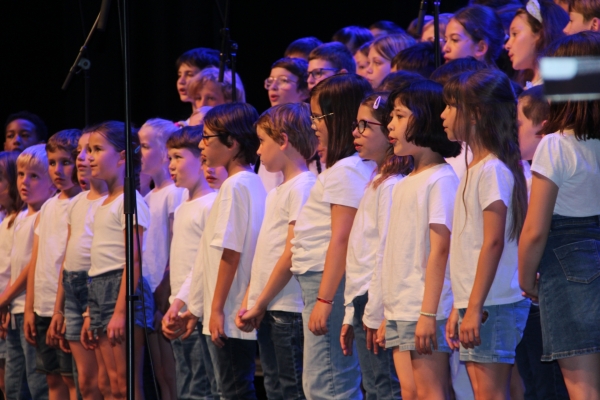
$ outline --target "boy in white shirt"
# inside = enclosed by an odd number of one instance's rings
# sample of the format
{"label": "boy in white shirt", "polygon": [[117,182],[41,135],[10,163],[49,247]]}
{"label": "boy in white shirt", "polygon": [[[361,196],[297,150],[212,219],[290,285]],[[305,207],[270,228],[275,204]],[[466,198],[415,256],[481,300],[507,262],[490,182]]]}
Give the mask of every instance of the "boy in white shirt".
{"label": "boy in white shirt", "polygon": [[[169,282],[169,254],[173,228],[173,218],[174,212],[181,202],[183,190],[174,184],[170,174],[166,143],[171,134],[178,130],[173,122],[157,118],[148,120],[140,129],[139,133],[142,163],[140,172],[150,177],[154,183],[154,187],[144,198],[150,210],[150,226],[147,232],[147,244],[143,257],[148,267],[148,273],[144,274],[154,295],[154,301],[156,308],[154,312],[154,326],[159,326],[163,314],[168,310]],[[154,360],[161,360],[155,364],[155,374],[159,384],[162,399],[169,400],[176,398],[175,361],[170,343],[161,335],[156,332],[148,333],[149,348]]]}
{"label": "boy in white shirt", "polygon": [[36,372],[36,354],[34,343],[26,342],[24,327],[25,294],[31,262],[32,251],[37,245],[37,239],[34,244],[34,229],[42,205],[54,194],[56,190],[48,173],[48,162],[45,145],[40,144],[29,147],[20,154],[17,160],[17,186],[22,200],[27,204],[27,208],[20,213],[15,221],[14,244],[11,254],[11,284],[0,297],[0,308],[10,306],[11,322],[6,338],[7,347],[6,370],[5,380],[6,390],[5,396],[10,399],[19,398],[24,384],[23,380],[25,376],[32,398],[38,399],[48,399],[48,385],[44,376]]}
{"label": "boy in white shirt", "polygon": [[238,313],[237,326],[243,330],[256,328],[266,392],[269,399],[291,399],[304,398],[302,387],[303,340],[302,311],[304,307],[301,288],[297,280],[291,278],[291,242],[296,219],[316,180],[316,176],[308,169],[307,164],[315,152],[318,141],[311,128],[310,107],[304,103],[290,103],[273,107],[261,115],[257,123],[257,132],[260,142],[258,154],[265,169],[272,173],[280,171],[283,175],[283,183],[270,191],[266,199],[265,216],[258,239],[252,267],[252,273],[244,304]]}
{"label": "boy in white shirt", "polygon": [[171,295],[169,299],[171,306],[163,318],[163,334],[170,339],[176,363],[177,399],[190,400],[199,395],[203,398],[218,397],[218,391],[207,342],[208,337],[202,334],[202,324],[200,320],[190,336],[184,340],[176,336],[180,328],[178,313],[185,310],[185,304],[188,300],[191,279],[185,279],[191,275],[194,264],[198,259],[198,246],[209,214],[217,193],[211,188],[205,178],[198,146],[202,137],[203,125],[192,127],[185,127],[171,135],[166,144],[168,149],[169,171],[177,187],[187,189],[187,199],[175,210],[170,258],[170,283]]}
{"label": "boy in white shirt", "polygon": [[72,199],[82,191],[77,181],[75,163],[75,151],[82,131],[76,130],[63,130],[53,135],[46,146],[49,167],[48,172],[53,183],[60,193],[50,199],[42,206],[35,232],[33,248],[27,283],[24,326],[25,338],[36,347],[36,371],[46,375],[51,398],[69,398],[77,400],[72,368],[72,355],[59,349],[58,342],[46,337],[53,316],[60,271],[64,259],[68,234],[68,210]]}

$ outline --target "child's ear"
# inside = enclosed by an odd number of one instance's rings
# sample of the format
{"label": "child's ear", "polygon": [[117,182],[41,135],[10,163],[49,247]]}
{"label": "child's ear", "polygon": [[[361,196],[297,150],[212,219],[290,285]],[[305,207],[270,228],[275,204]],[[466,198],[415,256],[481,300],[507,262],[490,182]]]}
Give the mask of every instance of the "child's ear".
{"label": "child's ear", "polygon": [[289,143],[289,139],[288,135],[284,132],[281,132],[280,135],[281,135],[280,142],[280,148],[283,152],[288,147]]}
{"label": "child's ear", "polygon": [[541,127],[544,127],[546,125],[547,121],[548,120],[543,120],[541,123]]}
{"label": "child's ear", "polygon": [[485,40],[481,40],[476,44],[475,57],[475,58],[480,59],[478,58],[484,59],[487,52],[489,48],[489,46]]}
{"label": "child's ear", "polygon": [[340,68],[340,73],[348,73],[349,71],[347,69],[343,68],[341,70]]}
{"label": "child's ear", "polygon": [[590,25],[590,30],[596,32],[600,31],[600,19],[596,17],[593,17],[592,20],[591,27]]}

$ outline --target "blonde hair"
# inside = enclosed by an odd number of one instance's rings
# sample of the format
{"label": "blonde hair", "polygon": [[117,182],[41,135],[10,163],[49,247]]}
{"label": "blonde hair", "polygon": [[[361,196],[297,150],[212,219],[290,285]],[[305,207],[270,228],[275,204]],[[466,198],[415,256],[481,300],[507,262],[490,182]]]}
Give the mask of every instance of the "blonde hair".
{"label": "blonde hair", "polygon": [[48,161],[46,149],[46,144],[38,144],[29,147],[24,150],[20,154],[17,159],[17,168],[36,168],[42,171],[49,177],[48,168]]}
{"label": "blonde hair", "polygon": [[179,129],[172,121],[167,120],[159,118],[154,118],[148,120],[144,123],[140,129],[146,128],[151,130],[155,135],[155,139],[159,142],[162,147],[166,147],[166,143],[169,138],[173,133]]}
{"label": "blonde hair", "polygon": [[[224,72],[223,82],[218,82],[219,69],[214,67],[210,67],[203,70],[192,78],[188,84],[188,95],[193,98],[201,91],[204,83],[209,82],[213,82],[219,84],[226,103],[232,102],[233,96],[233,88],[232,84],[233,82],[231,69]],[[246,103],[244,87],[241,80],[237,72],[235,76],[236,82],[236,102]]]}

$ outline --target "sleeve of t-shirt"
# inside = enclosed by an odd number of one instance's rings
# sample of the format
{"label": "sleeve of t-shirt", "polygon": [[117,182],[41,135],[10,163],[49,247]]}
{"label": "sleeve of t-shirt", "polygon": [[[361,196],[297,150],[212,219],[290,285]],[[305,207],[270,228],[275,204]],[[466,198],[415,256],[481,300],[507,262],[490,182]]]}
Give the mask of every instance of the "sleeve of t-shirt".
{"label": "sleeve of t-shirt", "polygon": [[531,170],[549,179],[559,187],[561,186],[570,167],[570,154],[566,154],[560,144],[560,138],[555,133],[544,137],[538,145],[532,163]]}
{"label": "sleeve of t-shirt", "polygon": [[[42,206],[39,213],[38,218],[40,221],[44,215],[46,209],[46,205],[48,202],[47,200]],[[34,225],[34,234],[38,236],[39,236],[40,232],[40,224],[38,223]]]}
{"label": "sleeve of t-shirt", "polygon": [[484,210],[495,201],[500,200],[508,207],[510,206],[513,187],[513,179],[512,174],[508,168],[499,160],[494,160],[484,165],[478,184],[478,191],[480,207]]}
{"label": "sleeve of t-shirt", "polygon": [[446,226],[452,232],[452,224],[454,208],[454,203],[458,186],[458,179],[454,176],[449,175],[438,178],[431,186],[428,197],[428,206],[429,224],[441,224]]}
{"label": "sleeve of t-shirt", "polygon": [[[136,198],[137,202],[136,207],[136,215],[135,222],[137,226],[140,226],[146,230],[148,229],[150,222],[150,212],[148,207],[146,203],[139,193],[136,192]],[[123,214],[124,206],[124,201],[125,200],[121,201],[117,211],[120,215],[120,219],[122,228],[124,231],[126,227],[126,220],[124,212]]]}
{"label": "sleeve of t-shirt", "polygon": [[299,214],[303,206],[307,200],[309,196],[312,185],[306,182],[302,182],[302,183],[294,187],[290,190],[288,202],[289,209],[288,210],[288,223],[291,223],[297,220]]}
{"label": "sleeve of t-shirt", "polygon": [[350,165],[345,165],[337,168],[333,169],[325,179],[322,201],[332,204],[341,205],[357,209],[362,198],[368,182],[369,177],[364,176],[357,167]]}
{"label": "sleeve of t-shirt", "polygon": [[221,195],[219,203],[212,206],[218,208],[218,217],[216,222],[213,236],[210,243],[211,246],[225,249],[229,249],[241,253],[243,247],[246,234],[248,228],[249,218],[250,199],[245,196],[245,191],[236,185],[232,185],[225,187],[221,187],[221,191],[226,190]]}

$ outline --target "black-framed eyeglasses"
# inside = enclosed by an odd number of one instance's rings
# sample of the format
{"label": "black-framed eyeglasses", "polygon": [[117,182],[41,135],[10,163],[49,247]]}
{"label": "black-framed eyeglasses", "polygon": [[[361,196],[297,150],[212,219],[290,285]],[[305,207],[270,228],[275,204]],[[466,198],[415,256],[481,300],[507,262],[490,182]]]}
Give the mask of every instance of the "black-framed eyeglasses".
{"label": "black-framed eyeglasses", "polygon": [[383,126],[385,125],[380,123],[364,120],[361,120],[357,121],[353,121],[352,126],[352,130],[357,129],[360,134],[363,134],[368,124],[370,124],[379,126]]}
{"label": "black-framed eyeglasses", "polygon": [[316,123],[315,122],[329,116],[333,115],[334,114],[333,112],[331,113],[326,114],[319,116],[311,115],[310,118],[312,123]]}
{"label": "black-framed eyeglasses", "polygon": [[323,75],[325,71],[335,71],[336,73],[340,71],[339,69],[333,68],[319,68],[308,72],[308,76],[310,79],[311,75],[314,79],[320,79]]}
{"label": "black-framed eyeglasses", "polygon": [[207,135],[204,131],[202,134],[202,141],[204,145],[207,145],[208,143],[208,139],[212,138],[213,137],[217,137],[222,136],[229,135],[229,133],[219,133],[211,135]]}

